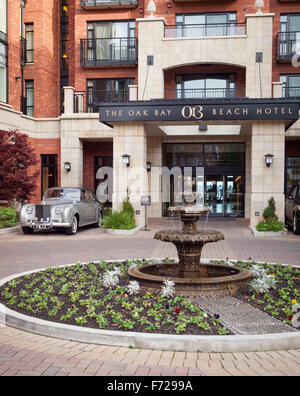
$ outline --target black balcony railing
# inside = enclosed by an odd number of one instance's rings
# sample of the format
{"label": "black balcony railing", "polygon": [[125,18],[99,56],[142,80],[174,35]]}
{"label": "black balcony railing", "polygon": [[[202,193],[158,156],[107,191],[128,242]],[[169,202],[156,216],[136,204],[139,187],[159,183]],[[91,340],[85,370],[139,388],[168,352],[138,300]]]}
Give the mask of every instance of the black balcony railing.
{"label": "black balcony railing", "polygon": [[298,32],[290,32],[278,33],[277,36],[277,60],[283,62],[287,61],[291,61],[293,57],[297,54],[299,58],[300,56],[300,31]]}
{"label": "black balcony railing", "polygon": [[165,38],[170,38],[193,37],[204,37],[229,36],[246,35],[246,23],[231,23],[229,24],[198,24],[176,25],[167,25],[165,28]]}
{"label": "black balcony railing", "polygon": [[165,99],[219,99],[226,98],[224,99],[236,98],[241,97],[239,98],[245,97],[245,88],[228,88],[230,89],[222,88],[218,89],[217,87],[213,89],[185,89],[165,90]]}
{"label": "black balcony railing", "polygon": [[126,38],[108,38],[86,39],[81,39],[80,45],[81,65],[85,67],[106,66],[131,65],[137,65],[137,39],[125,37]]}
{"label": "black balcony railing", "polygon": [[88,9],[103,8],[107,7],[126,8],[134,8],[138,6],[138,0],[81,0],[80,3],[82,8]]}
{"label": "black balcony railing", "polygon": [[283,87],[283,92],[282,90],[283,96],[283,98],[290,99],[296,98],[300,98],[300,87]]}
{"label": "black balcony railing", "polygon": [[108,91],[100,90],[91,90],[87,91],[76,91],[74,95],[74,113],[82,113],[80,112],[88,113],[97,113],[99,110],[99,106],[101,103],[116,102],[127,102],[129,99],[129,91],[127,90]]}

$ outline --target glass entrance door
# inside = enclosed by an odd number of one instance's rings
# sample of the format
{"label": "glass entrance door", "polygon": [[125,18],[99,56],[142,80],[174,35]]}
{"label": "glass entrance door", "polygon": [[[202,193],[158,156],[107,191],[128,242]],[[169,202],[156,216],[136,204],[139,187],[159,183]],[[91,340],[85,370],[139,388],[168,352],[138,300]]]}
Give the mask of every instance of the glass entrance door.
{"label": "glass entrance door", "polygon": [[240,175],[205,175],[205,205],[210,206],[210,215],[233,217],[240,217],[244,215],[244,176]]}

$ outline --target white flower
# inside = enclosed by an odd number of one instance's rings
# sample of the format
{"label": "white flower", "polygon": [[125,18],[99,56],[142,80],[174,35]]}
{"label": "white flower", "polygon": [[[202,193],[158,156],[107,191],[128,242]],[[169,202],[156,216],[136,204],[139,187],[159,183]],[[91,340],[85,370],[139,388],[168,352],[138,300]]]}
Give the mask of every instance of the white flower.
{"label": "white flower", "polygon": [[119,279],[117,275],[112,271],[108,271],[103,275],[102,282],[104,287],[110,288],[118,285],[119,281]]}
{"label": "white flower", "polygon": [[162,286],[161,293],[162,296],[168,298],[173,296],[175,292],[175,282],[167,280],[163,280],[164,286]]}
{"label": "white flower", "polygon": [[136,263],[132,263],[128,268],[128,269],[132,269],[137,267],[137,264]]}
{"label": "white flower", "polygon": [[121,269],[118,267],[114,267],[113,271],[111,271],[114,275],[121,276],[122,274]]}
{"label": "white flower", "polygon": [[266,274],[266,270],[261,267],[262,266],[257,265],[253,265],[250,270],[251,270],[252,273],[254,277],[261,277],[265,275]]}
{"label": "white flower", "polygon": [[131,295],[139,293],[140,289],[140,286],[138,282],[136,281],[130,281],[127,287],[129,294]]}

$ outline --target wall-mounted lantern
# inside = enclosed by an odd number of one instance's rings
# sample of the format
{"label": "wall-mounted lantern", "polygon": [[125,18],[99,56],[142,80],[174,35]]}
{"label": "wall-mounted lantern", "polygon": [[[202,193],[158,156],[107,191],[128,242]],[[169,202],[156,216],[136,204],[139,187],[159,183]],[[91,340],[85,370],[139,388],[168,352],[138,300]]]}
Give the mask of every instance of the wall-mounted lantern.
{"label": "wall-mounted lantern", "polygon": [[71,170],[71,163],[69,162],[64,162],[64,167],[67,172],[70,172]]}
{"label": "wall-mounted lantern", "polygon": [[127,166],[128,168],[130,165],[130,155],[126,154],[125,154],[123,155],[122,156],[123,160],[123,164]]}
{"label": "wall-mounted lantern", "polygon": [[274,155],[270,154],[266,154],[265,157],[265,163],[267,167],[270,167],[273,162]]}

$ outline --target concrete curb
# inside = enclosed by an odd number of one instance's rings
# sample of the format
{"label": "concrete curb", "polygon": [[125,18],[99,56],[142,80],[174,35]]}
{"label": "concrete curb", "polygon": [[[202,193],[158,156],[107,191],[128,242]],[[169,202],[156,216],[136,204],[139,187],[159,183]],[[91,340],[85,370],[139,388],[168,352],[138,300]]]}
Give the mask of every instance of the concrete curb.
{"label": "concrete curb", "polygon": [[0,235],[6,234],[8,233],[17,232],[21,230],[21,227],[19,226],[14,226],[16,227],[12,227],[1,229],[0,231]]}
{"label": "concrete curb", "polygon": [[[0,304],[0,322],[8,326],[45,336],[74,341],[88,343],[106,345],[127,347],[131,346],[142,349],[154,349],[170,351],[203,352],[237,352],[268,351],[300,349],[300,331],[293,332],[256,335],[222,335],[218,336],[172,335],[116,331],[92,329],[46,321],[18,313]],[[29,271],[8,277],[0,280],[0,286],[11,280],[25,275],[43,271],[44,269]],[[118,262],[121,260],[112,260],[112,262]]]}
{"label": "concrete curb", "polygon": [[287,229],[282,230],[284,231],[274,232],[269,231],[267,232],[263,232],[257,231],[255,227],[251,226],[249,227],[253,235],[253,236],[258,237],[279,237],[286,236],[287,234]]}
{"label": "concrete curb", "polygon": [[115,229],[111,229],[103,228],[105,233],[108,234],[112,235],[125,236],[130,236],[134,235],[143,228],[143,226],[139,226],[131,230],[125,230]]}

